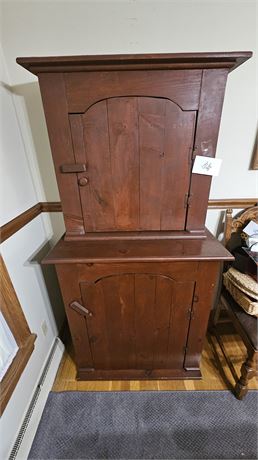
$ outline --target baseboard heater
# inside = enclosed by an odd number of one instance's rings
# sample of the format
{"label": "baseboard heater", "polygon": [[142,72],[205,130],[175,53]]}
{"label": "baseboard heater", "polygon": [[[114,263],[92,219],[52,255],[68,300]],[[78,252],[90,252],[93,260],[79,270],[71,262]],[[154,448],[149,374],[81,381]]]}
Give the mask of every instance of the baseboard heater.
{"label": "baseboard heater", "polygon": [[[20,460],[26,459],[33,441],[34,436],[42,414],[47,398],[48,394],[51,389],[60,362],[64,351],[64,346],[61,340],[57,337],[55,340],[43,370],[37,386],[33,395],[30,403],[17,436],[9,456],[9,460],[15,460],[17,457]],[[39,399],[43,396],[42,393],[47,379],[49,379],[48,385],[46,387],[44,396],[38,408],[37,414],[35,414],[36,407],[39,405]],[[31,420],[34,415],[35,418],[32,429],[29,429]]]}

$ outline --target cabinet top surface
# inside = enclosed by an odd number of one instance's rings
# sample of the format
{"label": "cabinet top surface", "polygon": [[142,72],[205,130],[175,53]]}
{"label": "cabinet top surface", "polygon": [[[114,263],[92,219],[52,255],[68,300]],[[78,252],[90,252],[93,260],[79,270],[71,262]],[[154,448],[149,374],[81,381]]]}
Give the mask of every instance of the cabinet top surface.
{"label": "cabinet top surface", "polygon": [[231,71],[240,65],[252,56],[252,51],[236,51],[234,52],[215,52],[181,53],[143,54],[125,54],[103,55],[69,56],[29,57],[17,57],[17,63],[36,75],[43,72],[67,72],[104,70],[114,70],[161,69],[179,69],[210,68],[227,68]]}
{"label": "cabinet top surface", "polygon": [[72,263],[93,263],[136,262],[158,262],[181,261],[201,261],[234,260],[233,256],[223,247],[221,243],[217,240],[207,231],[205,239],[189,239],[183,238],[173,239],[139,240],[97,241],[64,241],[63,237],[44,259],[42,263],[49,264]]}

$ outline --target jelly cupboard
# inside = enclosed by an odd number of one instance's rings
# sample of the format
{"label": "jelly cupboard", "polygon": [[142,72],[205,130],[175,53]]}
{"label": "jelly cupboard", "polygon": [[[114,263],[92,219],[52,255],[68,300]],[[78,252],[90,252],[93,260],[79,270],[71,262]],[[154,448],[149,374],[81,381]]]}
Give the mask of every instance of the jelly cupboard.
{"label": "jelly cupboard", "polygon": [[38,76],[67,232],[45,259],[44,263],[55,264],[63,297],[74,346],[79,379],[200,378],[200,358],[210,310],[215,292],[221,261],[231,259],[230,255],[223,247],[205,228],[205,223],[211,176],[191,173],[195,155],[215,156],[216,148],[227,74],[251,56],[249,52],[161,54],[18,58],[18,63]]}

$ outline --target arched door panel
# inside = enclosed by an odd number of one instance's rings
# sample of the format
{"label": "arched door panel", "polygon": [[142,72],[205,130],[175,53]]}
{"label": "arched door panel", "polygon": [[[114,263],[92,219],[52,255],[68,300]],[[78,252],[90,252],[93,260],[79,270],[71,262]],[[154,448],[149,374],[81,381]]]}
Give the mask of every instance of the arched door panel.
{"label": "arched door panel", "polygon": [[150,369],[182,368],[184,358],[194,286],[194,282],[177,282],[168,277],[161,275],[124,273],[124,274],[104,277],[93,283],[81,283],[81,291],[84,306],[92,313],[86,316],[87,326],[94,368],[99,369]]}
{"label": "arched door panel", "polygon": [[111,231],[164,230],[184,230],[186,217],[185,197],[188,193],[191,167],[191,156],[195,122],[195,111],[184,111],[177,105],[168,99],[148,97],[134,97],[117,97],[103,100],[93,105],[82,115],[70,115],[71,132],[73,137],[75,159],[77,163],[87,164],[87,173],[78,173],[78,179],[87,176],[88,182],[79,187],[85,227],[86,231]]}

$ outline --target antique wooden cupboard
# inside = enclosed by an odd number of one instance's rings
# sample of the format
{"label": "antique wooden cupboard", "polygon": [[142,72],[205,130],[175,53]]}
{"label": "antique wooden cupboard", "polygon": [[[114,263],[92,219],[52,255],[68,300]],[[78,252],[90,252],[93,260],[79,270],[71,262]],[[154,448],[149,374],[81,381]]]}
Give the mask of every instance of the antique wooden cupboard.
{"label": "antique wooden cupboard", "polygon": [[251,52],[232,52],[228,53],[208,53],[18,58],[17,62],[38,76],[67,232],[45,259],[44,263],[55,264],[74,345],[78,379],[95,379],[200,378],[200,358],[221,261],[231,259],[231,255],[204,229],[211,177],[192,173],[192,165],[196,155],[215,156],[216,147],[227,74],[251,56]]}

